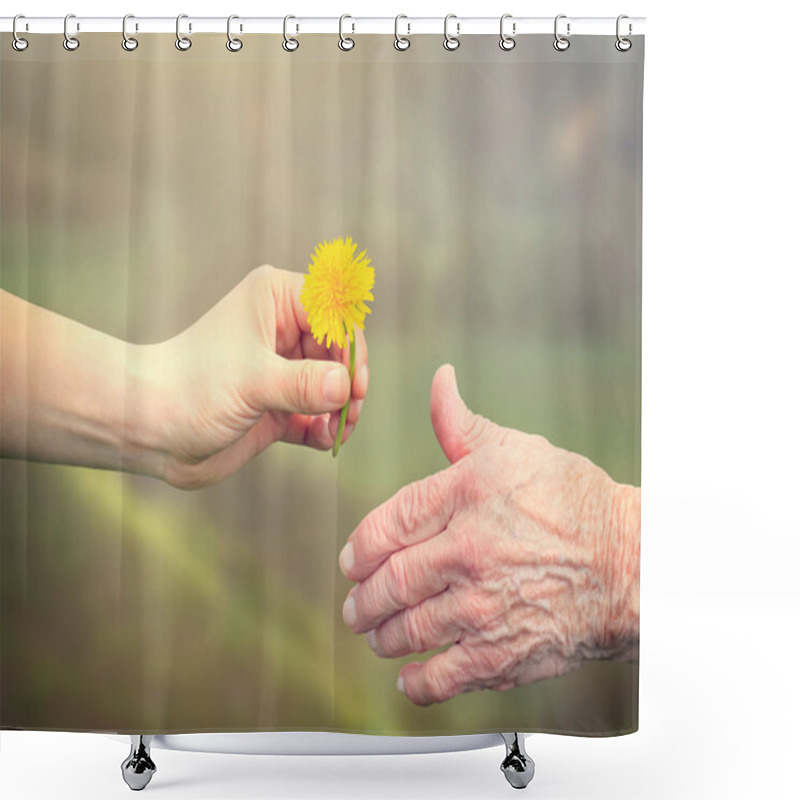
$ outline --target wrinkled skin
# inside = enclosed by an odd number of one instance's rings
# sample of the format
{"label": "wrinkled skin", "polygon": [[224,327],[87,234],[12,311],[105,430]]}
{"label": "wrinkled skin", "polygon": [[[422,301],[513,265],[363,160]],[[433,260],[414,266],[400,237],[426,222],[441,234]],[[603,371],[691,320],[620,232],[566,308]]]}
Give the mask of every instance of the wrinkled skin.
{"label": "wrinkled skin", "polygon": [[406,487],[367,516],[349,537],[339,561],[346,576],[357,583],[344,603],[344,620],[355,632],[363,634],[378,657],[396,657],[451,645],[423,663],[409,663],[401,670],[397,686],[415,703],[426,706],[478,688],[502,690],[567,673],[596,658],[631,659],[638,653],[639,489],[615,484],[607,474],[584,457],[552,446],[546,439],[498,426],[470,412],[458,395],[454,370],[448,364],[438,369],[431,391],[431,413],[435,435],[452,466]]}

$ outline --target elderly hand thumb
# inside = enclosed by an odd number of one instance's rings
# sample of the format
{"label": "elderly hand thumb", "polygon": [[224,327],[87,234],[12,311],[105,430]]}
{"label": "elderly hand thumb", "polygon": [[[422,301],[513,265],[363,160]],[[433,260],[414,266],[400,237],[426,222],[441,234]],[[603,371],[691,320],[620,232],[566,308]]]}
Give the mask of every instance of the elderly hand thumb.
{"label": "elderly hand thumb", "polygon": [[262,403],[265,410],[307,414],[318,414],[340,410],[346,403],[351,391],[349,375],[346,367],[339,363],[307,359],[289,360],[278,357],[273,361],[264,381]]}
{"label": "elderly hand thumb", "polygon": [[491,443],[500,435],[498,426],[481,416],[475,414],[469,410],[459,395],[454,368],[449,363],[438,368],[433,380],[431,392],[431,417],[435,435],[440,446],[450,462],[454,463],[481,446]]}

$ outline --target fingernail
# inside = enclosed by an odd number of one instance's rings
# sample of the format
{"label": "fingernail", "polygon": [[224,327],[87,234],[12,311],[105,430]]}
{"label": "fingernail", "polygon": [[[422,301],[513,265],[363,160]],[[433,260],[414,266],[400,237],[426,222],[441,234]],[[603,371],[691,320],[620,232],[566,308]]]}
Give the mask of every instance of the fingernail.
{"label": "fingernail", "polygon": [[339,562],[342,571],[346,576],[351,571],[354,565],[354,548],[351,542],[348,541],[340,553]]}
{"label": "fingernail", "polygon": [[345,369],[337,368],[328,371],[323,380],[323,395],[326,402],[333,404],[339,407],[343,406],[346,401],[350,391],[349,378]]}
{"label": "fingernail", "polygon": [[359,371],[359,382],[363,387],[365,393],[368,387],[369,377],[369,372],[367,364],[363,364]]}
{"label": "fingernail", "polygon": [[404,683],[403,676],[399,674],[397,681],[397,687],[398,691],[403,692],[404,692]]}
{"label": "fingernail", "polygon": [[352,590],[346,600],[343,607],[343,618],[348,627],[353,627],[356,621],[356,611],[355,602]]}
{"label": "fingernail", "polygon": [[367,632],[365,636],[366,641],[370,648],[375,652],[377,645],[376,635],[374,629]]}

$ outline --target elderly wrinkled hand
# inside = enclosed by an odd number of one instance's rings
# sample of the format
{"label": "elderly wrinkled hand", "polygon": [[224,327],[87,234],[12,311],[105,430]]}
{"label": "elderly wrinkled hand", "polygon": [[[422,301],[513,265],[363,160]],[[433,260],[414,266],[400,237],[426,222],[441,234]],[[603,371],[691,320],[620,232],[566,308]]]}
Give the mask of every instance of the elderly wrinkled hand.
{"label": "elderly wrinkled hand", "polygon": [[451,645],[426,661],[406,664],[399,673],[398,686],[416,704],[425,705],[480,688],[503,690],[567,673],[596,658],[628,660],[638,652],[639,558],[639,489],[614,483],[604,471],[584,457],[552,446],[544,438],[506,429],[470,412],[458,394],[454,370],[447,364],[437,371],[431,391],[431,413],[435,436],[452,466],[407,486],[365,518],[347,540],[339,561],[346,578],[357,582],[344,603],[343,620],[357,633],[363,633],[377,656],[396,657]]}

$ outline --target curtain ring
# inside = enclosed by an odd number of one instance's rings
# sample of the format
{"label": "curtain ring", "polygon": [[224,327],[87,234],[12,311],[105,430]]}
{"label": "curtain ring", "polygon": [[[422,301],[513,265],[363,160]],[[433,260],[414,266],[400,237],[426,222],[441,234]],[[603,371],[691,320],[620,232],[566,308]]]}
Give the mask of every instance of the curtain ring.
{"label": "curtain ring", "polygon": [[448,14],[444,20],[444,36],[443,45],[446,50],[453,51],[457,49],[460,45],[460,41],[457,36],[460,32],[460,23],[457,21],[456,28],[456,36],[451,36],[448,31],[448,23],[450,19],[455,19],[457,18],[455,14]]}
{"label": "curtain ring", "polygon": [[[343,14],[339,20],[339,41],[338,45],[341,50],[345,51],[349,51],[353,49],[355,45],[355,40],[349,37],[344,37],[343,32],[343,23],[345,19],[353,19],[349,14]],[[355,32],[355,23],[352,23],[352,32]]]}
{"label": "curtain ring", "polygon": [[[558,24],[560,19],[565,19],[568,17],[564,14],[560,14],[555,17],[554,26],[554,35],[555,37],[553,45],[557,51],[562,52],[568,49],[570,45],[569,40],[560,34],[558,30]],[[570,33],[570,23],[567,21],[567,37]]]}
{"label": "curtain ring", "polygon": [[[188,14],[179,14],[176,19],[176,40],[175,45],[178,50],[185,51],[189,49],[192,45],[191,39],[181,34],[180,27],[180,23],[182,19],[188,18]],[[191,31],[191,24],[188,29]]]}
{"label": "curtain ring", "polygon": [[[67,14],[64,19],[64,37],[63,46],[66,50],[71,51],[77,50],[80,44],[78,37],[70,36],[68,32],[68,20],[76,18],[76,14]],[[79,26],[76,22],[76,30],[79,30]]]}
{"label": "curtain ring", "polygon": [[[618,51],[622,52],[626,52],[631,49],[632,43],[630,39],[622,37],[620,33],[620,24],[623,19],[629,19],[628,15],[621,15],[617,18],[616,25],[616,39],[615,46]],[[632,34],[632,27],[630,23],[628,25],[628,35]]]}
{"label": "curtain ring", "polygon": [[241,39],[232,37],[231,30],[231,22],[235,19],[239,19],[239,15],[232,15],[228,17],[227,26],[227,38],[226,47],[231,52],[239,52],[243,47],[243,43]]}
{"label": "curtain ring", "polygon": [[129,52],[136,50],[138,46],[138,39],[127,34],[127,20],[135,18],[133,14],[127,14],[123,17],[122,24],[122,40],[121,45],[123,49]]}
{"label": "curtain ring", "polygon": [[[411,45],[410,39],[399,35],[399,19],[408,19],[406,15],[402,14],[395,17],[395,36],[394,47],[399,51],[403,51],[408,50]],[[407,23],[408,31],[408,35],[410,35],[410,23]]]}
{"label": "curtain ring", "polygon": [[25,18],[24,15],[18,14],[13,18],[12,29],[13,38],[12,41],[12,46],[16,51],[21,52],[27,49],[29,42],[25,39],[20,37],[17,32],[17,20]]}
{"label": "curtain ring", "polygon": [[[288,52],[293,52],[298,49],[300,44],[298,39],[289,37],[287,31],[287,27],[289,19],[296,19],[296,17],[292,15],[288,15],[284,17],[283,30],[283,36],[284,40],[282,44],[284,50]],[[297,30],[299,31],[299,26],[297,26]]]}
{"label": "curtain ring", "polygon": [[[512,19],[512,14],[503,14],[500,20],[500,38],[499,45],[502,50],[509,51],[515,47],[516,41],[513,37],[505,33],[504,28],[505,19]],[[512,33],[516,34],[516,24],[512,21]]]}

